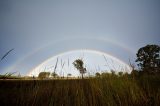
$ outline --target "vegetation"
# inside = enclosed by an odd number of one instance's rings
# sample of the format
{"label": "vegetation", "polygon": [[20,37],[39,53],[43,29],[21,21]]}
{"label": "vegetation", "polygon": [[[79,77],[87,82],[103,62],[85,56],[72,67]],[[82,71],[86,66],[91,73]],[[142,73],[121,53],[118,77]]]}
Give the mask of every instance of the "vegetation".
{"label": "vegetation", "polygon": [[21,79],[23,77],[20,77],[20,73],[18,76],[14,75],[16,72],[12,72],[14,73],[5,73],[4,75],[0,75],[0,79]]}
{"label": "vegetation", "polygon": [[140,106],[138,105],[149,106],[160,105],[160,76],[158,75],[144,75],[140,77],[134,77],[134,78],[130,75],[125,75],[123,74],[122,76],[114,75],[108,73],[104,73],[103,76],[96,78],[80,80],[79,79],[57,80],[9,80],[11,81],[5,80],[1,80],[0,83],[0,95],[1,104],[6,105],[18,105],[23,106],[21,105],[30,106],[46,106],[48,105],[53,106],[51,105],[58,106],[117,106],[115,105],[122,106]]}
{"label": "vegetation", "polygon": [[82,76],[82,80],[83,78],[83,74],[87,73],[86,72],[86,68],[84,68],[84,64],[82,60],[80,59],[78,59],[74,61],[73,64],[76,69],[77,67],[77,71],[78,69],[81,74]]}
{"label": "vegetation", "polygon": [[50,72],[40,72],[38,76],[38,78],[42,79],[49,78],[50,74]]}
{"label": "vegetation", "polygon": [[[137,57],[137,61],[141,69],[142,70],[136,70],[134,65],[130,63],[132,70],[131,74],[120,72],[116,74],[114,70],[111,70],[111,73],[95,73],[95,77],[83,78],[83,74],[87,73],[82,60],[78,59],[73,62],[73,64],[79,71],[82,76],[83,80],[78,79],[68,79],[68,77],[72,75],[69,72],[67,75],[67,79],[49,79],[50,72],[43,72],[39,73],[38,79],[44,79],[42,80],[37,80],[35,77],[34,79],[30,77],[27,80],[23,79],[15,79],[17,78],[21,78],[23,77],[13,76],[14,73],[7,73],[4,75],[0,75],[0,79],[9,79],[14,78],[15,80],[0,80],[0,95],[1,105],[4,106],[12,105],[15,106],[19,105],[21,106],[25,105],[26,106],[81,106],[141,106],[139,105],[146,106],[160,106],[160,72],[159,74],[160,66],[160,61],[159,46],[155,45],[148,45],[143,47],[138,50]],[[55,78],[59,76],[55,72],[57,66],[55,64],[54,72],[50,75]],[[149,74],[153,72],[155,74]],[[61,66],[63,67],[64,62]],[[57,64],[58,58],[56,63]]]}
{"label": "vegetation", "polygon": [[52,74],[51,72],[51,76],[54,78],[58,77],[58,73],[57,75],[54,71]]}
{"label": "vegetation", "polygon": [[67,78],[72,76],[72,74],[68,73],[67,76]]}
{"label": "vegetation", "polygon": [[142,70],[148,73],[160,73],[160,46],[156,45],[148,45],[139,49],[137,54],[137,58],[136,62],[139,62],[139,64],[138,64]]}
{"label": "vegetation", "polygon": [[101,74],[98,72],[96,72],[95,76],[98,77],[100,77]]}

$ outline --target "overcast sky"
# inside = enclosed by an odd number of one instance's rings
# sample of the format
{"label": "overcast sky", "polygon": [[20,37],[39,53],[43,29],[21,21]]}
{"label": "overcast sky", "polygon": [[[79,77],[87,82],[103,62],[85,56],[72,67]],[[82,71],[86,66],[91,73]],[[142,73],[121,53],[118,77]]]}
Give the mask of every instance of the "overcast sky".
{"label": "overcast sky", "polygon": [[50,57],[58,54],[64,52],[77,49],[91,49],[104,52],[109,53],[122,60],[127,62],[129,58],[134,61],[136,52],[139,48],[144,46],[148,44],[160,44],[160,0],[0,0],[0,58],[9,50],[15,48],[4,60],[0,61],[0,73],[3,73],[7,71],[12,71],[12,72],[21,70],[21,72],[25,74],[29,70],[41,63]]}

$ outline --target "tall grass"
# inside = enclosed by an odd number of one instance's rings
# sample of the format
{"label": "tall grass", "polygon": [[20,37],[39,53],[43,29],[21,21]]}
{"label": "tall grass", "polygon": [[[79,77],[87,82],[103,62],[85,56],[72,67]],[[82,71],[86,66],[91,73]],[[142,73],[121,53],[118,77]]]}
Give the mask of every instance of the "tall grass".
{"label": "tall grass", "polygon": [[158,76],[147,75],[137,78],[133,78],[128,75],[119,76],[115,75],[103,75],[103,76],[95,78],[86,79],[80,80],[82,79],[56,80],[9,80],[11,81],[5,80],[1,80],[0,83],[0,103],[6,105],[11,105],[40,106],[48,106],[46,105],[53,106],[117,106],[115,105],[122,106],[139,106],[137,105],[149,106],[147,105],[154,106],[154,105],[159,106],[160,104],[160,77]]}

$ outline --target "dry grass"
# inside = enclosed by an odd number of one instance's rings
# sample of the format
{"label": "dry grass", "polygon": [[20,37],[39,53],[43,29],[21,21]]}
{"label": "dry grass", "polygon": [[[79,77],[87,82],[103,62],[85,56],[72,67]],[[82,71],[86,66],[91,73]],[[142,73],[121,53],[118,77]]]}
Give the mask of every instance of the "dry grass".
{"label": "dry grass", "polygon": [[1,106],[6,105],[14,105],[37,106],[72,106],[117,106],[115,105],[122,106],[136,106],[141,105],[145,106],[149,105],[151,106],[155,105],[159,106],[160,104],[160,77],[158,76],[146,76],[139,78],[134,79],[129,76],[123,76],[119,77],[115,75],[106,76],[104,75],[105,76],[99,78],[85,79],[83,80],[79,79],[57,80],[9,80],[11,81],[5,80],[1,80],[0,83],[0,94]]}

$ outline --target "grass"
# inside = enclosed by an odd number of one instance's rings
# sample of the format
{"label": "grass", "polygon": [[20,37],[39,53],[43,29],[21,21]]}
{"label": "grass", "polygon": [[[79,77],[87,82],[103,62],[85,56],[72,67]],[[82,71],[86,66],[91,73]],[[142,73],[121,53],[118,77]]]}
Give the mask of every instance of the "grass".
{"label": "grass", "polygon": [[86,79],[80,80],[82,79],[50,80],[0,80],[0,103],[4,105],[12,105],[16,106],[17,105],[24,106],[22,105],[29,106],[82,106],[117,106],[115,105],[122,106],[137,106],[141,105],[146,106],[160,106],[160,76],[158,75],[147,75],[139,77],[133,78],[129,75],[120,76],[114,75],[103,75],[103,76],[95,78]]}

